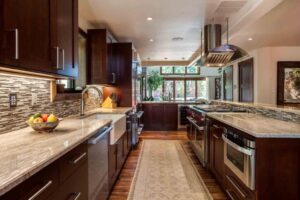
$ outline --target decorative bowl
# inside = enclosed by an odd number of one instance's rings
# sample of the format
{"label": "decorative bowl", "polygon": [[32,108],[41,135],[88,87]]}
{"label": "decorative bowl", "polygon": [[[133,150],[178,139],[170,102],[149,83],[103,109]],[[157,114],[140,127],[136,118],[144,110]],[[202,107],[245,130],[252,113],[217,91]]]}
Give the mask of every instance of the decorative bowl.
{"label": "decorative bowl", "polygon": [[34,130],[40,133],[45,132],[49,133],[53,131],[58,125],[60,120],[55,121],[57,122],[47,122],[35,123],[31,123],[27,121],[27,124]]}

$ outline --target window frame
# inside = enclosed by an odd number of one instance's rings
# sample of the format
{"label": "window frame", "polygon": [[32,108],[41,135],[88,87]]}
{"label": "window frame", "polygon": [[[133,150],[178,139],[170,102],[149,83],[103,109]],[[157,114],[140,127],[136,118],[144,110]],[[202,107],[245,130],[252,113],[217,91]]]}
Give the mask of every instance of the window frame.
{"label": "window frame", "polygon": [[204,77],[164,77],[163,82],[163,86],[162,90],[163,94],[164,94],[166,90],[165,89],[165,83],[166,79],[168,81],[173,81],[173,98],[172,96],[173,101],[177,101],[175,99],[175,81],[179,80],[184,81],[184,101],[188,101],[186,99],[186,81],[195,81],[195,95],[197,99],[198,97],[198,86],[197,81],[202,81],[207,79]]}
{"label": "window frame", "polygon": [[[172,73],[163,73],[163,72],[162,68],[165,67],[171,67],[169,66],[161,66],[160,69],[160,75],[200,75],[200,70],[198,66],[197,68],[197,72],[195,73],[187,73],[187,70],[188,66],[172,66]],[[185,73],[175,73],[175,67],[184,67],[185,69]]]}

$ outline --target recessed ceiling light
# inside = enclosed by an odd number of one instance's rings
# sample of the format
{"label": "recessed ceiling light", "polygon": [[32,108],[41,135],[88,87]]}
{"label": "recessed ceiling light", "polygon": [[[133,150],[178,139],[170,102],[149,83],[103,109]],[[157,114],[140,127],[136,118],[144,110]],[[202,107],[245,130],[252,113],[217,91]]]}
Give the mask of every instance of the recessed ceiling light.
{"label": "recessed ceiling light", "polygon": [[249,36],[248,41],[252,41],[253,39],[254,38],[250,37]]}
{"label": "recessed ceiling light", "polygon": [[163,59],[168,60],[168,58],[166,57]]}
{"label": "recessed ceiling light", "polygon": [[147,60],[150,60],[152,58],[148,57]]}
{"label": "recessed ceiling light", "polygon": [[182,57],[182,60],[185,60],[185,57]]}
{"label": "recessed ceiling light", "polygon": [[175,41],[181,41],[185,38],[181,37],[173,37],[172,40]]}
{"label": "recessed ceiling light", "polygon": [[154,19],[152,17],[148,17],[147,19],[148,21],[152,21]]}
{"label": "recessed ceiling light", "polygon": [[154,40],[152,39],[148,40],[151,42],[154,42]]}

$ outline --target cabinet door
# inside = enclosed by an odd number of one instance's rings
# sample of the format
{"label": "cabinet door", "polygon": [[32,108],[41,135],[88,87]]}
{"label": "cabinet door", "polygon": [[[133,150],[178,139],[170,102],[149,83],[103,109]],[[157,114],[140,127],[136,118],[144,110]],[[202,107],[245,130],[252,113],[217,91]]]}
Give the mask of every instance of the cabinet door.
{"label": "cabinet door", "polygon": [[77,0],[57,0],[53,2],[52,9],[53,18],[54,24],[52,24],[52,36],[55,50],[58,51],[56,54],[58,58],[56,65],[58,74],[75,77],[79,76],[78,75],[78,65],[77,61],[78,53],[78,47],[77,43],[78,39],[78,24],[77,20],[78,14],[78,4]]}
{"label": "cabinet door", "polygon": [[53,72],[51,56],[50,23],[50,0],[3,0],[3,12],[1,15],[3,22],[3,40],[2,49],[4,54],[1,57],[1,63],[16,66],[23,69],[45,72]]}
{"label": "cabinet door", "polygon": [[209,136],[210,138],[210,168],[213,173],[219,182],[222,184],[224,175],[224,167],[225,169],[224,160],[224,143],[222,139],[223,128],[216,125],[212,125],[210,128]]}
{"label": "cabinet door", "polygon": [[18,50],[16,47],[17,43],[17,32],[16,32],[18,27],[17,23],[16,6],[18,4],[18,0],[1,0],[0,3],[0,57],[0,63],[3,64],[11,65],[16,66],[18,65],[17,54]]}
{"label": "cabinet door", "polygon": [[151,123],[150,121],[151,126],[151,130],[164,130],[164,105],[162,104],[152,104],[151,115]]}
{"label": "cabinet door", "polygon": [[177,130],[178,122],[178,108],[177,104],[165,104],[164,107],[164,130],[168,131],[169,130]]}
{"label": "cabinet door", "polygon": [[110,188],[113,186],[115,179],[117,171],[117,146],[115,145],[109,145],[109,169],[108,167],[109,173],[109,182]]}
{"label": "cabinet door", "polygon": [[87,42],[88,50],[88,71],[87,69],[88,77],[88,84],[106,84],[108,83],[107,74],[109,73],[107,67],[107,53],[108,49],[107,44],[107,31],[104,29],[95,29],[93,30],[88,30],[88,38]]}
{"label": "cabinet door", "polygon": [[123,136],[123,150],[124,154],[123,157],[124,155],[123,160],[125,161],[129,151],[128,146],[128,133],[127,130]]}
{"label": "cabinet door", "polygon": [[144,130],[151,130],[152,126],[151,128],[151,122],[152,108],[152,104],[141,104],[141,110],[145,111],[144,112],[144,114],[142,116],[142,122],[144,125]]}
{"label": "cabinet door", "polygon": [[124,157],[124,150],[123,143],[123,139],[122,137],[118,140],[117,145],[117,171],[120,171],[122,169]]}

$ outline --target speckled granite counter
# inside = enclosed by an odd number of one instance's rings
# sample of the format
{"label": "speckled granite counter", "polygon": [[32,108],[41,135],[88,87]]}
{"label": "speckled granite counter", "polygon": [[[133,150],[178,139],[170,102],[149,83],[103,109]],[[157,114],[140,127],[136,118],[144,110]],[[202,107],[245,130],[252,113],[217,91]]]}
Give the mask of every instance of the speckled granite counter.
{"label": "speckled granite counter", "polygon": [[[87,119],[80,119],[73,116],[62,121],[53,133],[41,134],[34,132],[30,127],[5,134],[0,135],[0,195],[5,193],[34,174],[78,145],[83,142],[96,133],[97,130],[111,123],[111,120]],[[96,109],[92,112],[98,111]]]}
{"label": "speckled granite counter", "polygon": [[138,103],[143,104],[199,104],[194,101],[143,101]]}
{"label": "speckled granite counter", "polygon": [[118,107],[113,109],[109,108],[98,108],[91,110],[85,113],[88,114],[98,113],[103,114],[125,114],[130,111],[134,109],[131,107]]}
{"label": "speckled granite counter", "polygon": [[208,113],[207,115],[212,118],[238,129],[251,135],[258,138],[300,138],[300,124],[284,121],[279,120],[252,113]]}

